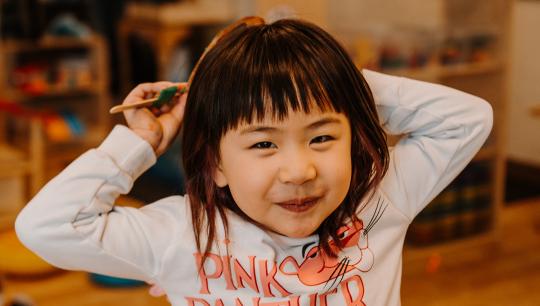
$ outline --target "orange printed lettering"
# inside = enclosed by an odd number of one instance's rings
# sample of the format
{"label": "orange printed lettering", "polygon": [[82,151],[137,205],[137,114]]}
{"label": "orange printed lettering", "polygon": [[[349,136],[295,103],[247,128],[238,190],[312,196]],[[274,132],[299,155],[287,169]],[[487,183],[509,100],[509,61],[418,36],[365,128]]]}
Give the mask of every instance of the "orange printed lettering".
{"label": "orange printed lettering", "polygon": [[316,306],[317,294],[318,293],[313,293],[309,295],[310,305],[311,306]]}
{"label": "orange printed lettering", "polygon": [[[186,297],[186,298],[188,305],[189,306],[202,305],[206,306],[210,306],[210,304],[206,301],[204,299],[198,298]],[[194,303],[198,302],[197,303],[197,304]]]}
{"label": "orange printed lettering", "polygon": [[[210,253],[207,258],[206,264],[211,261],[215,263],[215,270],[213,274],[208,275],[206,270],[204,266],[199,269],[199,277],[201,284],[201,288],[199,292],[202,294],[210,294],[208,287],[208,279],[216,279],[220,277],[222,273],[223,269],[222,261],[219,256]],[[197,266],[200,267],[202,262],[202,255],[199,253],[194,253],[195,259],[196,257]]]}
{"label": "orange printed lettering", "polygon": [[245,288],[244,281],[249,285],[251,289],[259,293],[258,285],[256,281],[255,262],[255,256],[249,256],[250,264],[250,274],[248,274],[238,261],[236,258],[234,261],[234,269],[236,277],[237,284],[239,288]]}
{"label": "orange printed lettering", "polygon": [[[357,275],[353,275],[353,276],[347,279],[340,284],[342,290],[341,291],[344,298],[348,306],[365,306],[365,305],[362,301],[364,294],[364,288],[363,283],[361,277]],[[358,295],[357,297],[353,299],[349,288],[349,283],[353,284],[353,280],[355,282],[357,290],[358,290]]]}
{"label": "orange printed lettering", "polygon": [[269,302],[260,302],[260,298],[258,297],[254,298],[253,299],[253,305],[256,306],[290,306],[289,302],[287,301]]}
{"label": "orange printed lettering", "polygon": [[260,275],[260,279],[265,297],[274,297],[270,289],[270,285],[272,285],[281,293],[283,297],[290,295],[291,293],[284,289],[274,278],[277,272],[277,266],[274,262],[270,274],[268,273],[267,266],[267,260],[260,260],[259,263]]}
{"label": "orange printed lettering", "polygon": [[236,298],[235,301],[235,306],[243,306],[243,305],[240,299],[238,298]]}
{"label": "orange printed lettering", "polygon": [[293,296],[289,297],[289,305],[292,306],[300,306],[300,296]]}
{"label": "orange printed lettering", "polygon": [[233,283],[232,277],[231,274],[230,260],[230,256],[222,256],[222,261],[224,264],[224,275],[227,284],[226,289],[231,290],[235,290],[237,289]]}
{"label": "orange printed lettering", "polygon": [[215,306],[224,306],[224,304],[222,300],[221,299],[217,299],[215,303]]}
{"label": "orange printed lettering", "polygon": [[319,296],[320,306],[327,306],[327,296],[333,294],[335,294],[337,292],[337,288],[335,288],[332,290],[324,293]]}

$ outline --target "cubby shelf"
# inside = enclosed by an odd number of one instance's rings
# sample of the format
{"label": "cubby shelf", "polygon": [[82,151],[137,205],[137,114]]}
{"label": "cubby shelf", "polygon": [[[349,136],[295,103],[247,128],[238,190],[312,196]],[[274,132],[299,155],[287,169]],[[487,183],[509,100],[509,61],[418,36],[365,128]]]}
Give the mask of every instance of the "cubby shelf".
{"label": "cubby shelf", "polygon": [[[2,184],[23,183],[28,187],[22,192],[17,190],[10,203],[3,203],[0,212],[1,224],[12,224],[14,213],[49,179],[85,150],[98,145],[105,136],[110,126],[110,119],[107,111],[110,105],[108,89],[109,77],[107,53],[105,42],[100,36],[93,34],[83,38],[61,38],[47,37],[37,41],[11,40],[0,41],[0,97],[4,104],[11,103],[14,107],[4,107],[0,113],[0,144],[9,152],[17,152],[17,162],[9,162],[5,153],[0,158],[0,164],[3,174],[11,174]],[[70,127],[69,136],[54,140],[50,137],[45,114],[57,115],[69,126],[67,119],[60,116],[66,112],[84,128],[74,134]],[[25,82],[38,84],[29,90]]]}

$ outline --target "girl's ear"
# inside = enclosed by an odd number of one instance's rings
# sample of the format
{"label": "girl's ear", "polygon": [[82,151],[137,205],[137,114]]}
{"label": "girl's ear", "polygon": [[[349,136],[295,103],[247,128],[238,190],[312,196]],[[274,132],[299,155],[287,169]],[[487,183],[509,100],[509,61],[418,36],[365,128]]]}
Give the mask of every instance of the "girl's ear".
{"label": "girl's ear", "polygon": [[221,163],[215,170],[214,172],[213,179],[217,186],[221,188],[222,188],[228,185],[227,179],[221,168]]}

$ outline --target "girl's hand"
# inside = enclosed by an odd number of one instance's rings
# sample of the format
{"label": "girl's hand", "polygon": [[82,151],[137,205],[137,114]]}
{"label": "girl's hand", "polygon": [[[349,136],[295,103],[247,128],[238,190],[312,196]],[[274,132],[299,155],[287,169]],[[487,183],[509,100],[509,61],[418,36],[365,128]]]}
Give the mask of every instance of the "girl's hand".
{"label": "girl's hand", "polygon": [[151,286],[148,292],[149,292],[150,295],[154,297],[160,297],[165,295],[166,294],[164,290],[160,287],[154,284],[150,284]]}
{"label": "girl's hand", "polygon": [[[184,112],[187,96],[187,92],[179,96],[175,96],[169,104],[164,105],[160,108],[138,108],[125,110],[123,113],[129,128],[151,145],[157,156],[163,154],[177,135],[183,119]],[[154,96],[167,87],[173,86],[186,87],[188,83],[175,83],[162,81],[164,82],[148,83],[140,84],[133,89],[124,100],[122,104],[131,104]]]}

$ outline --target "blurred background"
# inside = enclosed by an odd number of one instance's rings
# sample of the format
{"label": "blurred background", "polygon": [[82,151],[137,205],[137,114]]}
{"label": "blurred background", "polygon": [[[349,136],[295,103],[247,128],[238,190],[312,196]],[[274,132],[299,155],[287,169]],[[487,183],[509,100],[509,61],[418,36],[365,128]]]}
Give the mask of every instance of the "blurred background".
{"label": "blurred background", "polygon": [[[407,235],[403,264],[403,305],[540,305],[540,148],[540,1],[484,0],[226,0],[220,1],[202,0],[166,1],[0,0],[0,207],[0,305],[168,305],[166,298],[150,298],[143,283],[78,272],[59,271],[36,258],[19,244],[13,233],[13,222],[17,213],[45,183],[85,150],[97,146],[115,124],[124,122],[121,115],[109,115],[108,108],[122,101],[126,93],[138,83],[161,80],[186,81],[194,64],[214,34],[230,22],[247,15],[259,15],[271,20],[289,17],[301,17],[320,25],[339,40],[359,67],[448,85],[484,98],[493,105],[496,123],[489,139],[471,163],[413,222]],[[131,193],[119,199],[117,205],[140,206],[165,196],[184,192],[180,152],[181,144],[178,139],[164,156],[137,181]]]}

